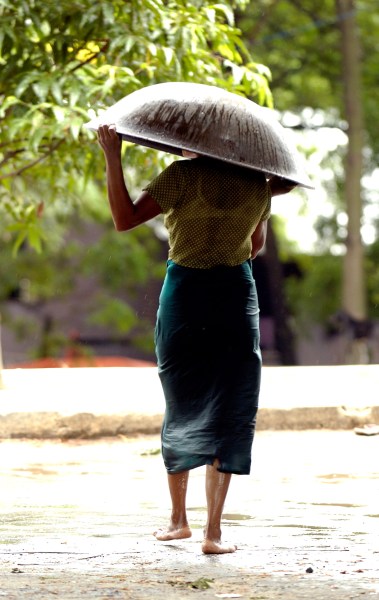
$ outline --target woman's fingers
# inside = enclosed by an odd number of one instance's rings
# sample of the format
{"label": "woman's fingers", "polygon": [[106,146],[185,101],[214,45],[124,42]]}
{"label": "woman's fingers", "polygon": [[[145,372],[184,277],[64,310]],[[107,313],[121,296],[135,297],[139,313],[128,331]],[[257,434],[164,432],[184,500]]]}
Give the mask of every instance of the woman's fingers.
{"label": "woman's fingers", "polygon": [[98,137],[101,139],[111,139],[117,135],[115,128],[115,126],[113,125],[101,124],[103,125],[99,125],[98,130]]}
{"label": "woman's fingers", "polygon": [[98,126],[97,134],[98,140],[103,149],[112,149],[117,148],[121,146],[121,141],[116,130],[115,125],[102,124]]}

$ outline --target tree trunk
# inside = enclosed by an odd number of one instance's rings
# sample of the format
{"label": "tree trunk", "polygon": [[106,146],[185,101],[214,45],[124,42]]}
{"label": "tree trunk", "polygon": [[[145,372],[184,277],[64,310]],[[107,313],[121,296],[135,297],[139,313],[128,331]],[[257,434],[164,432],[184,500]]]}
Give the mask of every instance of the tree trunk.
{"label": "tree trunk", "polygon": [[2,374],[3,367],[2,350],[1,328],[1,312],[0,314],[0,390],[3,389],[4,389],[4,384]]}
{"label": "tree trunk", "polygon": [[283,268],[279,258],[277,244],[270,218],[268,222],[267,236],[265,248],[266,250],[262,257],[265,263],[268,283],[270,302],[272,309],[274,324],[275,347],[280,357],[280,361],[282,365],[291,366],[297,364],[294,335],[290,325],[290,316],[284,292],[284,281]]}
{"label": "tree trunk", "polygon": [[345,196],[348,221],[346,243],[346,251],[343,267],[342,307],[351,325],[353,342],[351,351],[348,361],[356,363],[367,362],[366,352],[362,352],[362,344],[366,345],[367,329],[364,325],[367,320],[366,295],[364,272],[364,253],[361,235],[362,202],[361,193],[362,162],[363,154],[363,115],[361,93],[360,48],[355,15],[356,11],[354,0],[336,0],[336,8],[341,37],[342,73],[344,116],[348,124],[348,144],[345,173]]}

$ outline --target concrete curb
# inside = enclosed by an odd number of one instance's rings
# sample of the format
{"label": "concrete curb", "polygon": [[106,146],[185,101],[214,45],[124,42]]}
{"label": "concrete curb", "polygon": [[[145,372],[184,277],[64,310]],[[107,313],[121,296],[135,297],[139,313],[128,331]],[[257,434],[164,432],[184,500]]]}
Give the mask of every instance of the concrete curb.
{"label": "concrete curb", "polygon": [[[127,436],[159,433],[164,410],[164,400],[156,368],[117,367],[113,368],[43,369],[15,369],[3,371],[4,388],[0,392],[0,439],[93,439],[116,436]],[[259,416],[257,430],[351,429],[362,424],[379,422],[379,403],[377,398],[379,386],[379,365],[361,366],[313,367],[267,367],[263,369]]]}
{"label": "concrete curb", "polygon": [[[61,440],[76,439],[97,439],[118,436],[133,436],[143,434],[159,434],[162,421],[162,415],[137,415],[133,414],[125,416],[113,415],[95,415],[88,413],[79,413],[75,415],[63,417],[59,413],[49,412],[41,413],[16,413],[0,416],[0,439],[57,439]],[[257,430],[288,430],[297,431],[311,429],[351,430],[355,427],[368,423],[379,423],[379,408],[375,407],[370,413],[369,418],[346,414],[337,407],[320,407],[318,408],[292,409],[288,410],[260,409],[257,425]]]}

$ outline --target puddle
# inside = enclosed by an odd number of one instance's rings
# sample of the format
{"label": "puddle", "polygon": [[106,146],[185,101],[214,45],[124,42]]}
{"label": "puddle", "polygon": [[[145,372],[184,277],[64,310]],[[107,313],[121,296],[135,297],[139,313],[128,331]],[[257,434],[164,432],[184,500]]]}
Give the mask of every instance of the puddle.
{"label": "puddle", "polygon": [[223,513],[223,518],[224,520],[235,521],[242,521],[251,520],[255,518],[255,517],[248,515],[241,514],[237,514]]}
{"label": "puddle", "polygon": [[[314,502],[298,502],[297,504],[300,506],[316,506],[323,507],[321,506],[330,507],[351,508],[363,508],[364,505],[358,504],[340,503],[336,503]],[[288,500],[284,502],[293,503],[292,501]]]}
{"label": "puddle", "polygon": [[323,532],[324,531],[328,532],[330,531],[330,527],[323,527],[311,525],[301,524],[297,524],[289,523],[287,524],[277,524],[272,526],[272,527],[279,528],[292,528],[308,530],[319,532]]}
{"label": "puddle", "polygon": [[317,475],[317,479],[324,479],[331,483],[338,482],[338,480],[343,480],[350,479],[348,480],[371,479],[379,479],[379,473],[358,474],[360,475],[348,473],[332,473],[330,474],[323,474]]}
{"label": "puddle", "polygon": [[342,473],[331,473],[329,474],[323,474],[317,475],[318,480],[319,479],[324,479],[330,481],[334,483],[338,480],[348,479],[352,479],[355,477],[350,474]]}
{"label": "puddle", "polygon": [[23,468],[18,468],[12,469],[12,471],[11,472],[16,474],[16,476],[21,474],[23,477],[24,473],[27,477],[30,473],[30,475],[35,476],[35,475],[54,476],[58,475],[58,471],[54,470],[49,470],[39,466],[29,466],[31,467]]}

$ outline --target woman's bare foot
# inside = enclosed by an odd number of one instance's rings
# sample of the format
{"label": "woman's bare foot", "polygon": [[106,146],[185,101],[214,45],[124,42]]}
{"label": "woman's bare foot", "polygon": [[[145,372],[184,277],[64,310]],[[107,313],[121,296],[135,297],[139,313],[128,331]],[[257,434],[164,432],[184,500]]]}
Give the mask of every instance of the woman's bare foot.
{"label": "woman's bare foot", "polygon": [[154,532],[154,535],[158,541],[165,541],[190,538],[193,535],[188,525],[177,527],[171,525],[167,528],[158,529],[158,530]]}
{"label": "woman's bare foot", "polygon": [[232,553],[237,550],[237,546],[233,544],[225,544],[220,540],[216,540],[204,539],[202,543],[202,552],[205,554],[217,554]]}

